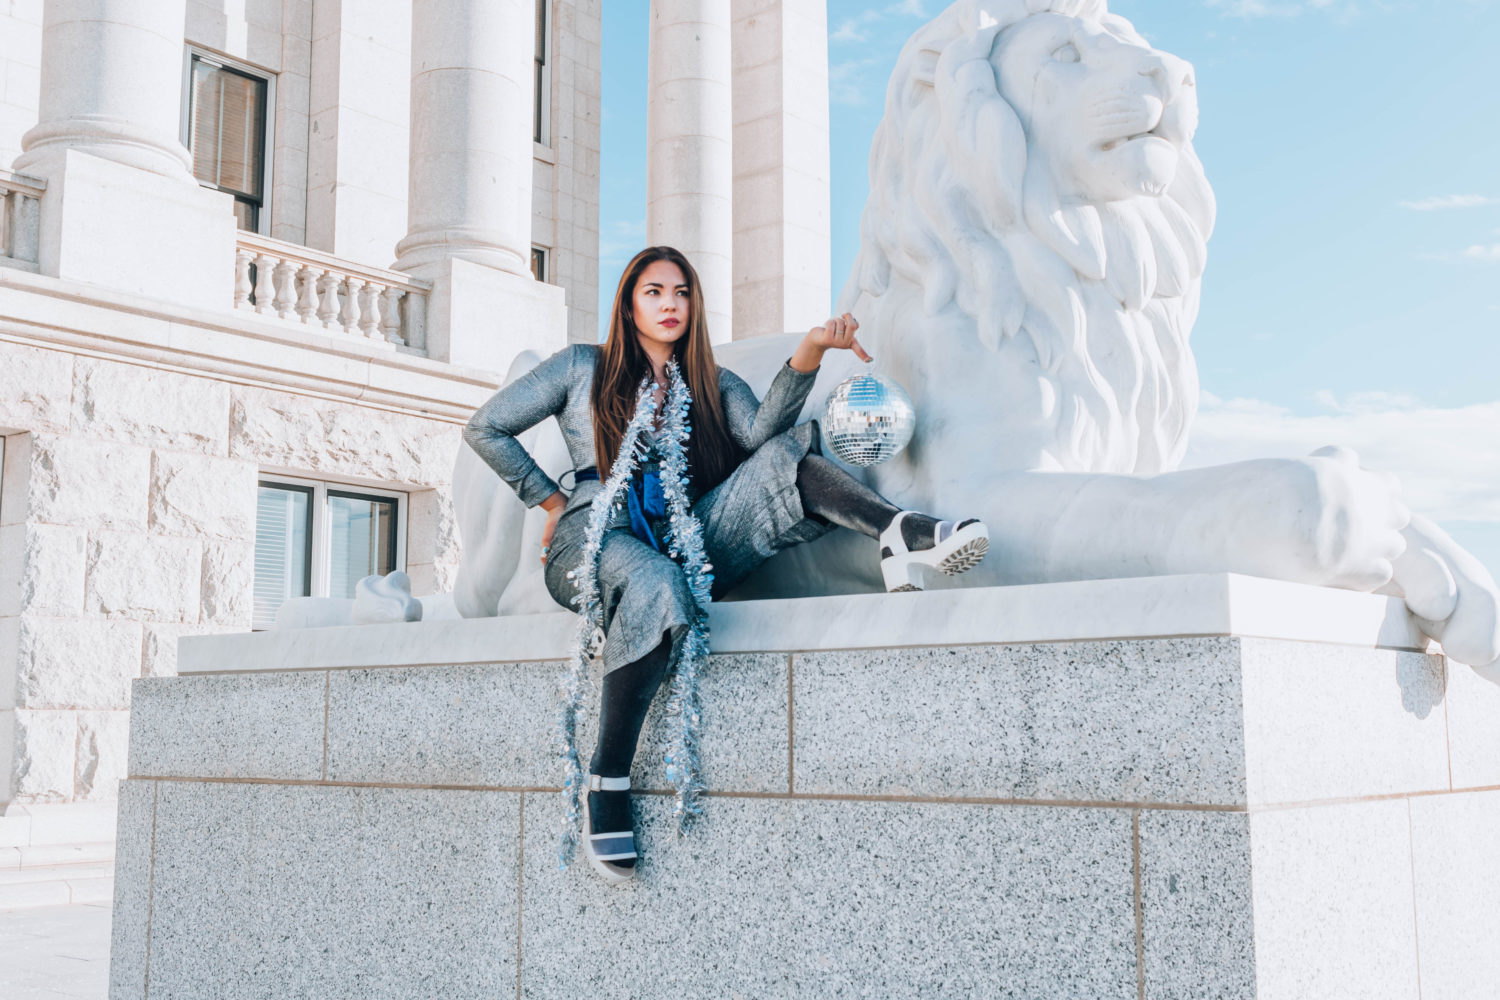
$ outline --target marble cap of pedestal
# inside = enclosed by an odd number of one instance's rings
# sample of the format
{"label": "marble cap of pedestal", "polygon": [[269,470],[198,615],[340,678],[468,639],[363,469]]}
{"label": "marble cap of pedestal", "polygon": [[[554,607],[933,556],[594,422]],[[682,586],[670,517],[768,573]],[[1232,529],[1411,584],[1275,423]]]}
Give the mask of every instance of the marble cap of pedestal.
{"label": "marble cap of pedestal", "polygon": [[[712,645],[715,653],[766,652],[1177,637],[1240,636],[1335,643],[1350,646],[1425,651],[1429,644],[1399,599],[1228,574],[1204,574],[936,591],[719,603],[711,608]],[[561,659],[568,654],[576,618],[568,611],[549,614],[394,624],[346,626],[183,638],[179,652],[178,673],[339,668]]]}

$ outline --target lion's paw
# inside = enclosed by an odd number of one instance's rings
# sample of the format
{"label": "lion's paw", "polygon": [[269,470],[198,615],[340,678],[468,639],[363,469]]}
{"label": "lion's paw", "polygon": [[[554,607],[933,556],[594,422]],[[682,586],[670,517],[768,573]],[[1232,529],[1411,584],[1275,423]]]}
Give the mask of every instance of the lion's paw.
{"label": "lion's paw", "polygon": [[1440,642],[1448,658],[1483,669],[1479,672],[1500,684],[1500,588],[1483,564],[1427,518],[1415,515],[1403,533],[1407,541],[1407,551],[1396,561],[1394,583],[1402,591],[1408,607],[1421,624],[1424,633]]}

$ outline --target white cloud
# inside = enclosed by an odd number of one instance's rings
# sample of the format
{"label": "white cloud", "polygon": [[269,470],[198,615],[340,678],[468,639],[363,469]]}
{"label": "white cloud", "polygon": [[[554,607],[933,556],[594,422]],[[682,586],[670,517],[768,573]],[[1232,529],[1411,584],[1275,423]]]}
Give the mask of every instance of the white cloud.
{"label": "white cloud", "polygon": [[1476,245],[1468,247],[1461,253],[1465,259],[1500,262],[1500,244],[1492,244],[1487,246],[1483,245]]}
{"label": "white cloud", "polygon": [[874,56],[858,59],[851,59],[831,64],[829,68],[829,94],[831,103],[849,106],[863,105],[871,92],[878,94],[884,92],[867,79],[864,71],[879,62]]}
{"label": "white cloud", "polygon": [[867,9],[857,16],[844,19],[830,36],[830,40],[836,42],[862,42],[867,40],[868,36],[867,30],[870,25],[884,17],[884,12],[879,9]]}
{"label": "white cloud", "polygon": [[1398,203],[1401,207],[1416,211],[1428,211],[1445,209],[1466,208],[1500,205],[1500,198],[1480,195],[1469,194],[1430,197],[1413,201],[1402,201]]}
{"label": "white cloud", "polygon": [[870,27],[888,16],[925,19],[929,17],[924,0],[898,0],[883,8],[877,7],[868,8],[855,16],[843,19],[830,35],[830,42],[845,43],[863,42],[868,40]]}
{"label": "white cloud", "polygon": [[1356,414],[1378,413],[1386,410],[1419,408],[1421,404],[1417,398],[1408,394],[1375,390],[1352,393],[1341,399],[1328,389],[1314,391],[1313,398],[1314,402],[1333,413]]}
{"label": "white cloud", "polygon": [[1250,19],[1273,17],[1291,18],[1299,16],[1308,9],[1329,11],[1345,22],[1363,12],[1359,0],[1290,0],[1286,2],[1269,2],[1265,0],[1204,0],[1206,6],[1220,10],[1223,16]]}
{"label": "white cloud", "polygon": [[1314,395],[1326,413],[1299,415],[1283,407],[1253,399],[1222,400],[1205,391],[1184,466],[1196,467],[1257,458],[1305,455],[1324,445],[1339,444],[1354,448],[1366,468],[1387,470],[1400,476],[1409,506],[1439,521],[1500,522],[1500,401],[1453,408],[1430,407],[1402,394],[1360,393],[1339,398],[1325,391]]}
{"label": "white cloud", "polygon": [[843,21],[830,35],[830,41],[838,43],[858,42],[865,41],[867,37],[857,20],[851,18]]}
{"label": "white cloud", "polygon": [[1269,16],[1288,16],[1297,12],[1297,8],[1293,5],[1279,4],[1268,5],[1260,0],[1207,0],[1207,6],[1222,9],[1224,16],[1230,17],[1253,18]]}
{"label": "white cloud", "polygon": [[641,218],[633,220],[615,220],[599,235],[599,275],[602,288],[607,285],[611,296],[616,282],[624,267],[634,255],[646,246],[645,219]]}

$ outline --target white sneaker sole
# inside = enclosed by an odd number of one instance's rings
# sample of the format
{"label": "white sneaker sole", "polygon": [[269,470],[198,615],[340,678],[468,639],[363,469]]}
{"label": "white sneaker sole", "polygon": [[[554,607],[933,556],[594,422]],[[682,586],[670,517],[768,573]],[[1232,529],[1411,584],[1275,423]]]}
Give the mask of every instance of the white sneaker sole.
{"label": "white sneaker sole", "polygon": [[957,531],[941,544],[931,549],[894,555],[882,560],[881,567],[886,589],[893,593],[923,590],[921,573],[925,569],[934,569],[945,575],[954,576],[967,571],[980,563],[988,552],[989,544],[987,528],[982,522],[969,525]]}

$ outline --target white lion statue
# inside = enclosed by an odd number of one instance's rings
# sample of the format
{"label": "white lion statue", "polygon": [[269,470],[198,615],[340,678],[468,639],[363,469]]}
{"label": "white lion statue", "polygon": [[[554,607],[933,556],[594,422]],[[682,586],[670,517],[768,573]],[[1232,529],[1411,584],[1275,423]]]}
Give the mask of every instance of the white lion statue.
{"label": "white lion statue", "polygon": [[[1500,595],[1487,570],[1432,523],[1407,512],[1393,476],[1364,470],[1346,449],[1178,472],[1199,393],[1189,344],[1215,211],[1213,196],[1191,143],[1198,119],[1193,67],[1152,47],[1102,0],[960,0],[915,34],[900,53],[872,150],[861,249],[837,310],[853,312],[876,365],[908,389],[920,415],[916,435],[902,456],[865,474],[875,488],[902,506],[984,517],[992,535],[988,560],[958,581],[933,580],[935,586],[968,586],[1223,571],[1403,596],[1426,630],[1458,661],[1485,666],[1500,658]],[[530,514],[469,449],[463,448],[455,475],[455,497],[465,554],[454,602],[468,616],[555,609],[539,578],[540,514]],[[780,555],[740,588],[737,597],[879,590],[876,555],[867,540],[838,532]],[[720,360],[762,392],[800,333],[745,340],[720,349]],[[560,437],[550,423],[529,433],[527,444],[553,475],[567,466]],[[809,412],[856,361],[828,364],[810,398]]]}

